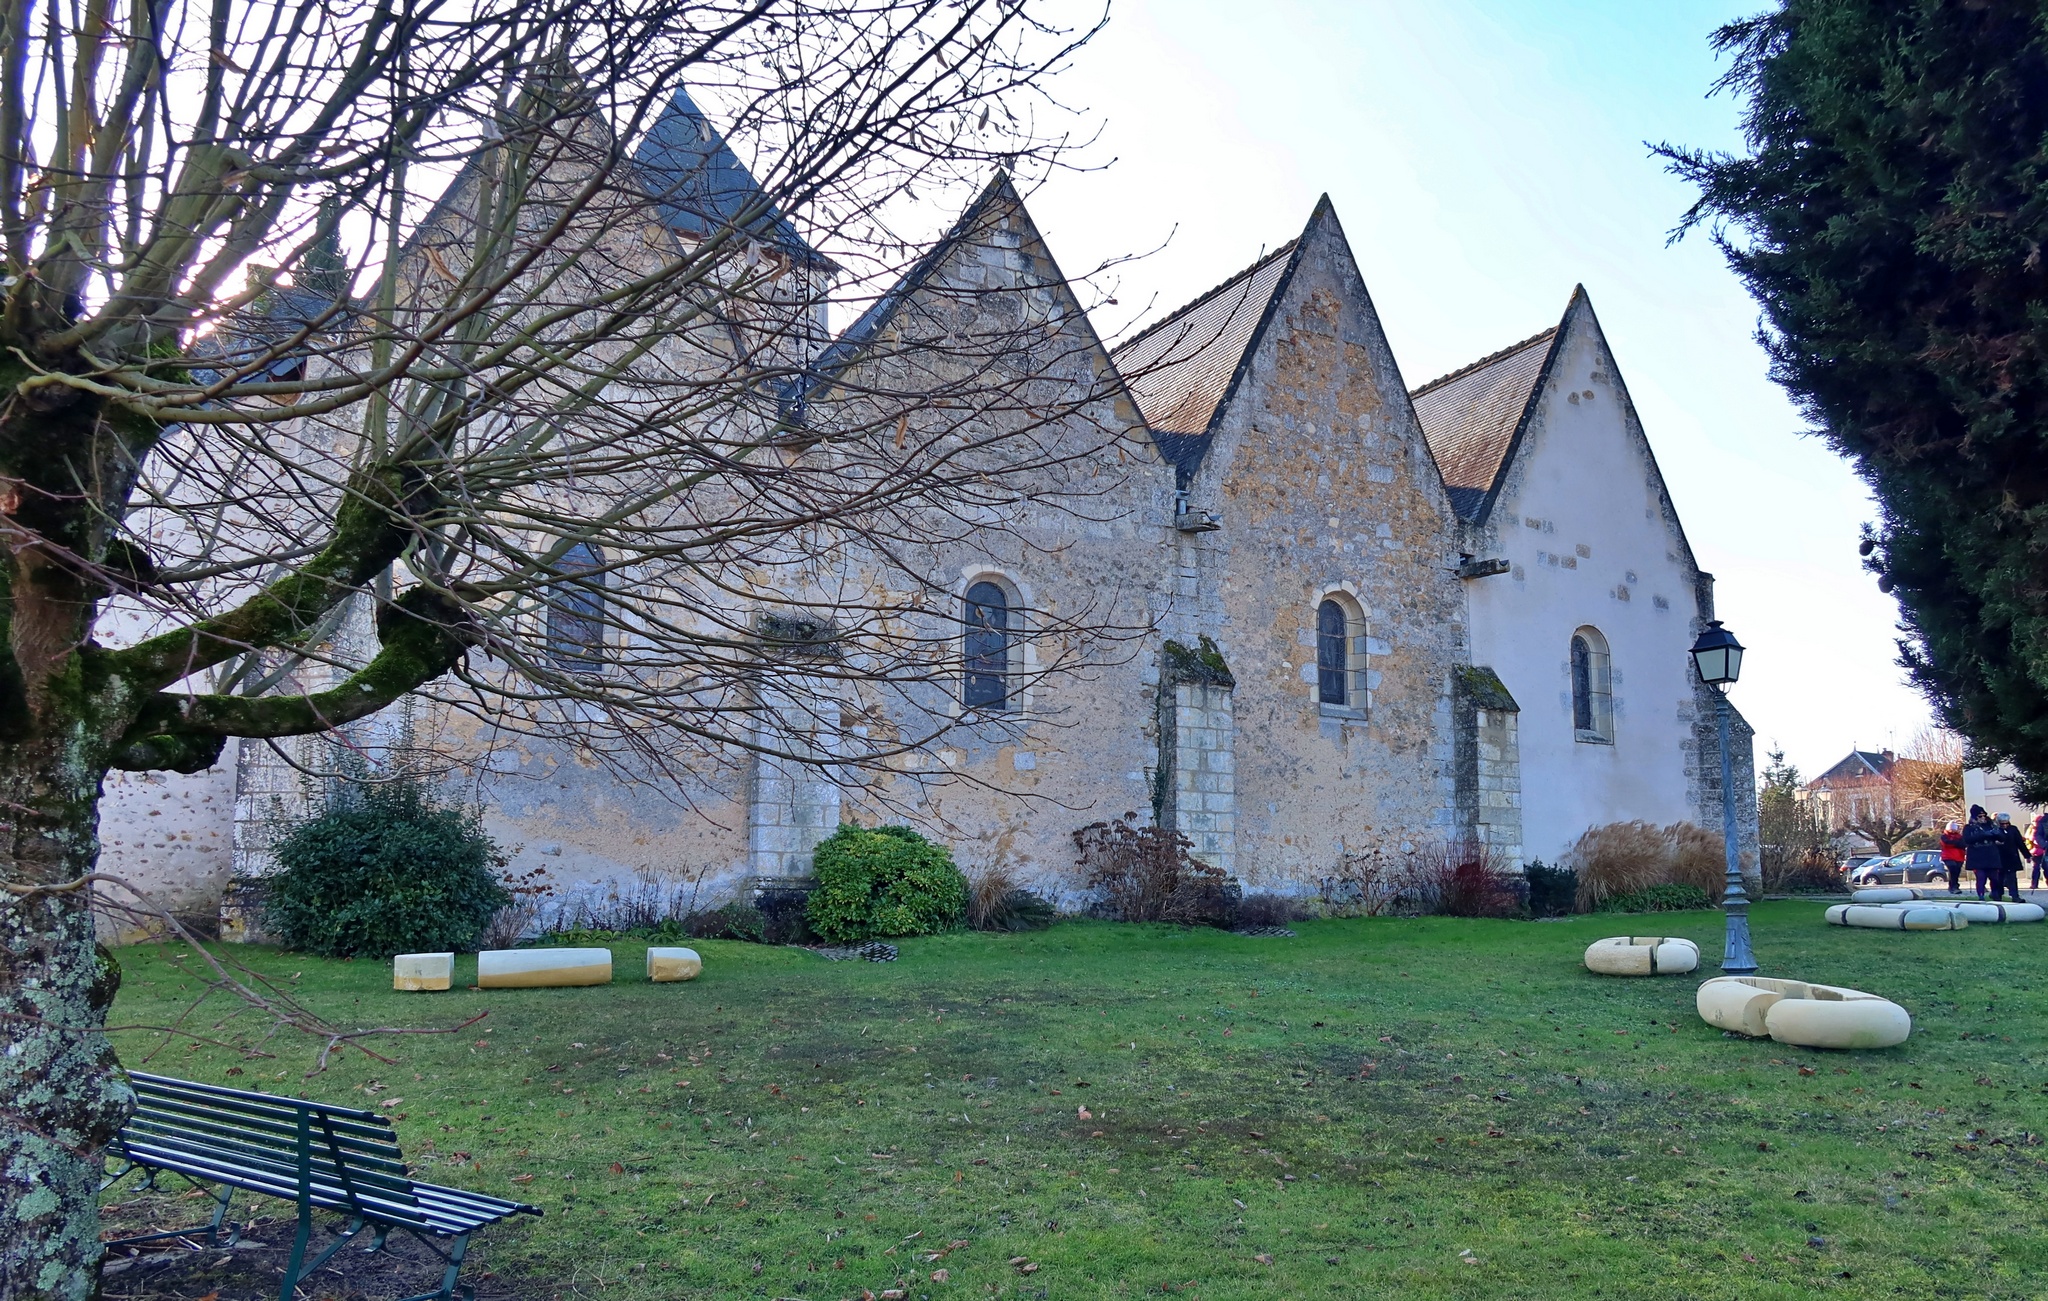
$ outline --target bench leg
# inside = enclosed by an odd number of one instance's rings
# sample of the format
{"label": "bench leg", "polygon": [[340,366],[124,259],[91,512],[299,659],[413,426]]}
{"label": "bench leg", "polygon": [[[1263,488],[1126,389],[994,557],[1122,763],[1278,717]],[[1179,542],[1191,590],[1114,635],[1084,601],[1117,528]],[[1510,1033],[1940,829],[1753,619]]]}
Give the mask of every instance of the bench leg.
{"label": "bench leg", "polygon": [[102,1246],[111,1248],[186,1237],[202,1238],[208,1246],[232,1246],[238,1241],[240,1232],[239,1225],[230,1229],[227,1241],[223,1243],[220,1236],[234,1189],[223,1184],[216,1195],[216,1208],[209,1222],[205,1225],[171,1231],[140,1235],[106,1241]]}
{"label": "bench leg", "polygon": [[336,1240],[301,1268],[297,1267],[297,1259],[303,1247],[295,1246],[293,1266],[288,1270],[282,1294],[285,1301],[289,1301],[298,1284],[316,1272],[335,1254],[350,1242],[365,1227],[362,1218],[354,1218],[339,1234]]}
{"label": "bench leg", "polygon": [[302,1275],[301,1268],[310,1239],[312,1223],[312,1208],[310,1198],[304,1198],[298,1204],[298,1216],[294,1242],[285,1272],[280,1295],[280,1301],[294,1301],[295,1289]]}
{"label": "bench leg", "polygon": [[[458,1272],[465,1256],[469,1233],[454,1235],[447,1252],[441,1252],[430,1243],[425,1243],[447,1262],[442,1283],[436,1291],[405,1298],[404,1301],[456,1301]],[[473,1294],[473,1290],[465,1286],[461,1291],[461,1296],[465,1298]]]}

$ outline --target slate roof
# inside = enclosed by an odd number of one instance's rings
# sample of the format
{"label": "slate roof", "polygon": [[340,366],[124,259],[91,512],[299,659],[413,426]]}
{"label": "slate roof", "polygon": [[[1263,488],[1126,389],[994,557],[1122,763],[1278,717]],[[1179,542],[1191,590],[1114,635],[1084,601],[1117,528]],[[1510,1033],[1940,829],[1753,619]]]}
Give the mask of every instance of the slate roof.
{"label": "slate roof", "polygon": [[1291,241],[1115,349],[1115,362],[1166,459],[1190,475],[1206,450],[1215,420],[1240,376],[1250,350],[1289,276],[1299,241]]}
{"label": "slate roof", "polygon": [[1470,523],[1482,520],[1545,374],[1559,330],[1554,327],[1421,386],[1410,393],[1414,409],[1459,516]]}
{"label": "slate roof", "polygon": [[673,228],[701,239],[728,228],[737,229],[802,261],[825,264],[829,261],[812,248],[772,202],[763,207],[765,196],[761,186],[681,86],[634,153],[633,161],[665,221]]}
{"label": "slate roof", "polygon": [[1887,777],[1895,761],[1894,756],[1885,752],[1871,752],[1852,750],[1847,756],[1808,784],[1809,788],[1818,787],[1820,783],[1854,778]]}

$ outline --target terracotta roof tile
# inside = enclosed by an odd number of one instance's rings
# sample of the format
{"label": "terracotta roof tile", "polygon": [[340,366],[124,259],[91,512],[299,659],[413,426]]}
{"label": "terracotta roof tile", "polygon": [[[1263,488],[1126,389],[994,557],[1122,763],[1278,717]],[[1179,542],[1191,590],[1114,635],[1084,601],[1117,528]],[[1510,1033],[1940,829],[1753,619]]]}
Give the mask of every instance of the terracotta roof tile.
{"label": "terracotta roof tile", "polygon": [[1114,351],[1115,360],[1145,419],[1173,460],[1172,444],[1187,439],[1206,439],[1211,423],[1283,279],[1296,243],[1291,241],[1243,271],[1155,324]]}
{"label": "terracotta roof tile", "polygon": [[1555,327],[1417,388],[1411,395],[1416,415],[1447,485],[1454,506],[1462,518],[1476,521],[1502,470],[1516,432],[1537,385],[1556,333]]}

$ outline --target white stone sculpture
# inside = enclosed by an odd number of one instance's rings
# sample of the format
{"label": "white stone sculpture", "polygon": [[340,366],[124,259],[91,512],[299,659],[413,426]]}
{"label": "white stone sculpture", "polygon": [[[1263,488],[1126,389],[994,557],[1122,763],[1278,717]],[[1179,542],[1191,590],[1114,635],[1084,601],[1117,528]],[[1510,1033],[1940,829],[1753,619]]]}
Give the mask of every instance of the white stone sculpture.
{"label": "white stone sculpture", "polygon": [[1826,910],[1825,917],[1829,924],[1865,928],[1899,930],[1956,930],[1969,926],[1969,918],[1952,906],[1927,903],[1915,903],[1903,906],[1832,905]]}
{"label": "white stone sculpture", "polygon": [[404,954],[396,955],[393,960],[393,989],[401,991],[445,991],[450,989],[452,984],[454,952]]}
{"label": "white stone sculpture", "polygon": [[1910,904],[1893,904],[1884,906],[1891,908],[1920,907],[1938,907],[1951,909],[1970,922],[1984,924],[2040,922],[2048,912],[2038,904],[1971,900],[1927,901]]}
{"label": "white stone sculpture", "polygon": [[702,961],[698,952],[686,947],[649,947],[646,952],[646,978],[652,982],[660,983],[693,980],[702,972]]}
{"label": "white stone sculpture", "polygon": [[1862,991],[1798,981],[1749,976],[1716,977],[1701,984],[1695,1003],[1703,1021],[1722,1029],[1804,1047],[1854,1049],[1886,1048],[1903,1042],[1911,1032],[1910,1015],[1896,1003]]}
{"label": "white stone sculpture", "polygon": [[612,978],[612,954],[606,948],[534,948],[514,950],[487,950],[478,955],[478,984],[484,988],[518,988],[597,985],[609,983]]}
{"label": "white stone sculpture", "polygon": [[1699,962],[1699,948],[1693,941],[1679,937],[1635,937],[1621,936],[1597,940],[1585,950],[1584,961],[1588,969],[1600,974],[1626,976],[1643,976],[1687,973],[1696,969]]}

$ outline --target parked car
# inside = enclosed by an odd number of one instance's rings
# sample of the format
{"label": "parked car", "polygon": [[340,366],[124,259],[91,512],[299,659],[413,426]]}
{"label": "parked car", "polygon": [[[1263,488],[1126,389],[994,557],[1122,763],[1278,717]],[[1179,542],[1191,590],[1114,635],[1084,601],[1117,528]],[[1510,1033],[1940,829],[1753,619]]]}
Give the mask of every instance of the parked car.
{"label": "parked car", "polygon": [[1894,854],[1888,858],[1876,857],[1850,869],[1849,880],[1853,886],[1878,885],[1910,885],[1934,883],[1946,883],[1947,877],[1938,849],[1920,849]]}
{"label": "parked car", "polygon": [[1873,863],[1881,863],[1887,861],[1889,856],[1885,855],[1864,853],[1854,853],[1846,856],[1841,865],[1841,870],[1852,885],[1857,882],[1856,873],[1861,869]]}

